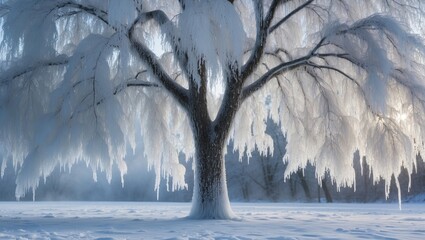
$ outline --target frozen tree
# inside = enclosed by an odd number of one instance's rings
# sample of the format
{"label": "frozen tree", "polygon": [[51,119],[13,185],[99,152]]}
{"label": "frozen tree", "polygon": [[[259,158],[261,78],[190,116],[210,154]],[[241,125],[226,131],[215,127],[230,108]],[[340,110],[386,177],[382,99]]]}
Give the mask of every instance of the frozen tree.
{"label": "frozen tree", "polygon": [[273,139],[265,132],[267,118],[278,123],[288,142],[284,159],[288,164],[286,176],[311,163],[316,166],[319,182],[328,172],[337,186],[353,185],[355,175],[352,164],[353,154],[357,149],[373,170],[375,181],[384,178],[388,195],[391,176],[399,176],[402,166],[411,174],[415,169],[415,155],[423,151],[425,134],[425,48],[423,40],[424,28],[424,2],[417,0],[94,0],[0,0],[0,44],[0,151],[2,173],[10,161],[18,173],[16,181],[16,197],[20,198],[29,190],[36,188],[41,177],[46,178],[58,164],[64,171],[80,160],[95,170],[104,170],[111,179],[113,166],[118,167],[123,176],[126,172],[125,155],[136,148],[136,139],[143,139],[144,154],[156,176],[156,186],[165,178],[171,190],[187,187],[184,179],[185,169],[178,159],[180,154],[194,159],[195,180],[191,216],[195,218],[234,218],[229,204],[223,155],[229,139],[233,141],[234,150],[248,154],[255,149],[265,155],[273,150]]}

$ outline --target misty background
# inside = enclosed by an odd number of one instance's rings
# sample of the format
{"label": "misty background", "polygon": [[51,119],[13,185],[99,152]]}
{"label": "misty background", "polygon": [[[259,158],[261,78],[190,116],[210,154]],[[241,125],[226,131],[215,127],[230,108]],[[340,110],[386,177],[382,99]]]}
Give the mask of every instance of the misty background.
{"label": "misty background", "polygon": [[[355,153],[353,157],[353,163],[356,173],[356,187],[344,187],[338,190],[328,174],[326,178],[320,181],[316,178],[315,167],[310,165],[291,175],[289,179],[283,179],[286,165],[282,160],[285,150],[286,139],[280,132],[274,129],[279,127],[269,122],[267,132],[274,140],[274,155],[262,156],[257,152],[253,152],[249,160],[245,154],[239,162],[239,152],[233,152],[232,142],[229,144],[226,159],[226,165],[229,195],[231,201],[306,202],[393,202],[398,201],[396,184],[393,176],[389,198],[385,200],[385,185],[383,181],[373,183],[373,173],[365,163],[364,158],[361,162],[359,155]],[[188,202],[192,199],[193,178],[192,161],[180,160],[186,168],[186,181],[188,185],[188,189],[171,192],[167,190],[167,179],[162,179],[159,192],[154,191],[155,181],[155,172],[148,170],[147,162],[143,155],[143,148],[137,148],[134,154],[126,158],[128,172],[124,177],[124,186],[122,186],[119,170],[115,166],[112,179],[109,184],[105,173],[97,171],[97,181],[93,181],[93,171],[83,162],[73,165],[70,171],[58,168],[45,180],[40,178],[40,184],[35,193],[35,201],[167,201]],[[403,202],[425,202],[425,164],[419,155],[417,161],[417,171],[410,176],[412,182],[410,192],[408,186],[409,177],[406,170],[399,177]],[[0,182],[0,201],[15,201],[16,173],[11,163],[4,169],[4,175]],[[32,201],[33,197],[31,191],[20,201]]]}

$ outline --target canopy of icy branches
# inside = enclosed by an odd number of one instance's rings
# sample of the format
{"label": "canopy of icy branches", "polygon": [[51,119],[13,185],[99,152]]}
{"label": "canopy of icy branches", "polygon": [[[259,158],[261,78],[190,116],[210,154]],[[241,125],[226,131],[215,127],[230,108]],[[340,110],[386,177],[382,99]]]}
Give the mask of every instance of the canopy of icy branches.
{"label": "canopy of icy branches", "polygon": [[[197,70],[201,59],[205,61],[208,73],[209,112],[213,119],[219,108],[226,84],[224,80],[229,71],[239,71],[255,48],[258,24],[275,0],[185,0],[0,0],[0,139],[0,159],[2,174],[8,162],[18,171],[16,196],[21,198],[28,190],[37,188],[40,177],[46,178],[56,166],[69,170],[76,161],[85,161],[94,170],[104,170],[111,179],[113,166],[118,166],[123,176],[126,172],[125,156],[135,151],[137,138],[143,138],[145,156],[157,177],[157,187],[162,176],[171,184],[170,189],[185,188],[184,167],[178,162],[181,152],[187,159],[194,156],[194,144],[187,115],[131,47],[128,31],[139,15],[144,16],[135,27],[136,38],[149,49],[172,79],[184,88],[188,88],[188,75],[200,81]],[[234,150],[248,154],[256,149],[265,154],[272,151],[273,141],[265,132],[268,117],[280,125],[288,140],[286,158],[288,162],[287,175],[310,162],[316,165],[319,178],[329,171],[338,186],[354,183],[353,154],[357,149],[372,168],[376,182],[382,177],[389,184],[392,176],[398,176],[403,166],[410,173],[414,171],[416,155],[423,150],[425,134],[425,89],[424,2],[412,0],[316,0],[312,1],[290,0],[280,2],[273,16],[261,63],[248,78],[246,86],[262,78],[268,82],[243,102],[236,116],[229,141],[234,140]],[[150,20],[145,13],[156,9],[159,21]],[[290,61],[302,64],[282,69]],[[181,63],[182,57],[187,62],[184,68]],[[259,15],[258,5],[263,9]]]}

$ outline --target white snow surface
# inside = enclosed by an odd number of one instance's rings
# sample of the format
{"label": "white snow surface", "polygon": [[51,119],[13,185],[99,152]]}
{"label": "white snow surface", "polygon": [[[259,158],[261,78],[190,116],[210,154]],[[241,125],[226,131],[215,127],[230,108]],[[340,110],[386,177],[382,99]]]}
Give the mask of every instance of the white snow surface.
{"label": "white snow surface", "polygon": [[156,203],[134,202],[1,202],[0,207],[0,239],[180,239],[424,239],[425,204],[403,204],[403,210],[398,210],[398,204],[337,204],[267,203],[233,203],[233,208],[242,220],[195,220],[185,219],[190,207],[190,203]]}

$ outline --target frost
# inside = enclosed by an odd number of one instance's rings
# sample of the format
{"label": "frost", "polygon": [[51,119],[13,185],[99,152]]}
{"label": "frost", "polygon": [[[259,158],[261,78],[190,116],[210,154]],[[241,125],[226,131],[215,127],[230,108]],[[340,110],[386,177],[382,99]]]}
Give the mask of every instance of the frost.
{"label": "frost", "polygon": [[244,47],[245,37],[245,33],[239,16],[232,5],[227,0],[207,0],[203,1],[195,0],[189,0],[186,4],[186,8],[179,16],[178,23],[179,33],[177,38],[179,43],[179,52],[184,55],[187,54],[189,72],[194,75],[199,84],[198,68],[200,64],[199,59],[204,59],[212,75],[210,79],[217,79],[217,74],[223,66],[226,70],[228,66],[234,69],[240,69]]}
{"label": "frost", "polygon": [[[114,166],[119,168],[123,185],[127,167],[124,160],[127,154],[142,148],[150,169],[156,173],[155,189],[159,188],[164,178],[169,190],[188,188],[184,178],[186,170],[180,162],[183,155],[188,159],[199,158],[200,146],[207,144],[218,149],[213,157],[223,161],[222,151],[229,140],[233,142],[234,150],[251,157],[250,152],[257,150],[264,155],[271,153],[276,146],[266,129],[269,119],[280,125],[288,141],[286,148],[287,176],[310,163],[316,166],[319,181],[329,173],[338,187],[354,185],[353,153],[359,151],[373,170],[375,181],[384,178],[387,196],[392,176],[397,178],[403,167],[410,173],[414,172],[416,155],[424,152],[425,132],[425,55],[423,19],[424,5],[419,1],[401,0],[397,1],[331,0],[304,1],[192,0],[171,1],[27,0],[0,1],[0,136],[1,176],[10,158],[12,167],[18,172],[16,194],[17,199],[36,189],[41,178],[46,178],[56,166],[65,169],[82,160],[95,173],[101,169],[111,181]],[[218,196],[210,196],[216,207],[194,206],[193,211],[205,211],[217,217],[233,217],[227,200],[227,190],[213,192]],[[195,193],[195,204],[204,201]],[[225,174],[216,180],[226,182]],[[194,160],[195,170],[201,165]]]}

